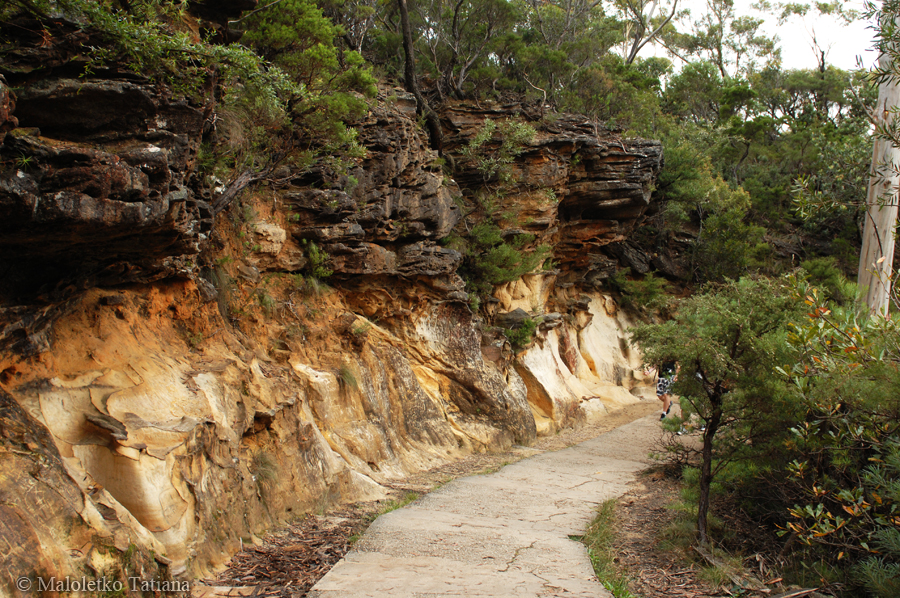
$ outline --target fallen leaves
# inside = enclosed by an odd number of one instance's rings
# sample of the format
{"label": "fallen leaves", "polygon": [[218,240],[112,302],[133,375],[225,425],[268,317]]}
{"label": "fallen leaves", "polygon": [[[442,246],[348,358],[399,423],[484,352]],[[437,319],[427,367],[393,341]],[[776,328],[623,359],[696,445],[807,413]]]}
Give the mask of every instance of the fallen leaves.
{"label": "fallen leaves", "polygon": [[301,598],[352,548],[350,538],[364,528],[364,518],[354,512],[323,517],[308,516],[277,534],[269,536],[261,546],[246,546],[231,559],[227,569],[220,574],[216,580],[203,580],[207,586],[254,587],[253,596],[272,598]]}

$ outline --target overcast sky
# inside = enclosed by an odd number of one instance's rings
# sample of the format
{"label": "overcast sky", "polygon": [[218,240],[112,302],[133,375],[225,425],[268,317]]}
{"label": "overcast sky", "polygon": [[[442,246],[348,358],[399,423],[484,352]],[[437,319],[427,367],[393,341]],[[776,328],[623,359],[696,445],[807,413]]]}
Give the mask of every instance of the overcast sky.
{"label": "overcast sky", "polygon": [[[771,15],[763,15],[766,21],[766,33],[779,35],[782,52],[782,66],[789,69],[813,68],[817,66],[816,56],[812,48],[813,33],[818,40],[821,47],[827,51],[826,62],[843,69],[855,69],[857,56],[862,56],[865,66],[871,66],[877,55],[870,50],[872,43],[872,31],[868,28],[868,23],[860,21],[847,25],[837,22],[834,18],[808,16],[801,19],[797,17],[779,28]],[[753,0],[734,0],[738,13],[757,15],[750,7]],[[684,7],[699,11],[705,4],[705,0],[686,0]],[[862,2],[852,0],[844,3],[858,9],[862,8]]]}

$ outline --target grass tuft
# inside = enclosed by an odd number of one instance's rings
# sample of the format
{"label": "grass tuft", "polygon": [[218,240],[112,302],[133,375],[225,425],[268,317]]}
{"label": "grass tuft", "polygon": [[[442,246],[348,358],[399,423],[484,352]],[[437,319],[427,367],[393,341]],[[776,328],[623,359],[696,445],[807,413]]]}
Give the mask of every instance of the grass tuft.
{"label": "grass tuft", "polygon": [[350,388],[357,389],[358,387],[358,381],[350,365],[343,363],[338,370],[338,378],[340,383],[345,385]]}
{"label": "grass tuft", "polygon": [[407,492],[404,496],[398,499],[393,499],[384,504],[378,511],[373,518],[373,520],[380,516],[391,512],[401,508],[411,503],[420,497],[418,494],[413,492]]}
{"label": "grass tuft", "polygon": [[615,598],[637,598],[629,590],[629,578],[616,568],[614,564],[615,556],[614,546],[615,540],[615,499],[611,499],[604,502],[598,509],[597,514],[581,539],[588,551],[594,571],[601,583],[612,593]]}

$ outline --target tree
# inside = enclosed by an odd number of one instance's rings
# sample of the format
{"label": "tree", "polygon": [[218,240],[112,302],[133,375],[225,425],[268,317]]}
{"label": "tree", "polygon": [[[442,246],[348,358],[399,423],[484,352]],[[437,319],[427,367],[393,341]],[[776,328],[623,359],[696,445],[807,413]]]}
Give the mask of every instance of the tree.
{"label": "tree", "polygon": [[691,23],[692,33],[682,33],[672,30],[661,38],[668,50],[683,60],[687,61],[686,56],[696,56],[714,63],[724,79],[744,74],[767,64],[780,64],[780,51],[776,45],[776,38],[765,36],[759,30],[764,20],[757,18],[737,15],[734,6],[734,0],[707,0],[707,10]]}
{"label": "tree", "polygon": [[384,4],[375,0],[319,0],[319,5],[325,15],[342,28],[341,39],[353,51],[360,52],[367,41],[367,37],[370,31],[374,26],[379,17],[385,10]]}
{"label": "tree", "polygon": [[429,133],[432,148],[441,151],[443,140],[443,135],[439,119],[422,94],[419,88],[416,68],[415,51],[408,7],[406,0],[397,0],[401,21],[401,27],[405,59],[404,68],[404,80],[407,91],[414,95],[417,105],[417,113],[425,118]]}
{"label": "tree", "polygon": [[695,415],[703,423],[702,446],[698,451],[685,444],[682,449],[699,458],[699,497],[697,527],[700,542],[707,545],[710,540],[708,522],[711,484],[718,473],[735,460],[757,458],[765,445],[769,446],[783,435],[781,421],[785,412],[792,408],[791,398],[784,383],[773,376],[773,368],[784,359],[786,326],[796,308],[796,304],[777,281],[744,278],[737,282],[731,281],[685,300],[676,306],[677,312],[673,320],[660,324],[643,325],[633,329],[630,340],[642,350],[647,365],[676,360],[682,369],[673,391],[679,396],[684,419],[674,421],[676,426]]}
{"label": "tree", "polygon": [[[876,11],[878,22],[877,44],[881,54],[876,72],[879,79],[879,95],[875,111],[872,115],[876,129],[872,160],[872,173],[867,190],[865,227],[859,265],[858,284],[866,294],[864,299],[871,312],[886,314],[893,272],[894,240],[894,229],[897,217],[897,192],[900,181],[897,170],[900,163],[900,147],[898,115],[900,108],[900,47],[898,43],[897,16],[900,4],[897,0],[886,0],[880,11]],[[871,12],[875,5],[867,2],[867,7]]]}
{"label": "tree", "polygon": [[[625,35],[626,43],[630,40],[631,44],[625,56],[625,64],[632,64],[641,50],[649,43],[655,40],[676,14],[678,4],[678,0],[673,0],[667,11],[661,8],[659,0],[619,0],[618,3],[623,14],[626,25]],[[660,14],[655,14],[659,8]]]}
{"label": "tree", "polygon": [[560,50],[564,45],[574,43],[592,29],[591,24],[595,22],[599,16],[603,15],[602,4],[601,0],[551,0],[546,2],[542,0],[526,0],[529,10],[529,24],[538,35],[541,43],[555,50]]}
{"label": "tree", "polygon": [[[817,20],[823,17],[830,17],[844,24],[848,24],[859,18],[859,11],[850,8],[851,3],[836,1],[829,2],[817,1],[812,5],[805,3],[796,3],[790,2],[771,6],[765,0],[756,5],[767,12],[774,8],[780,11],[778,15],[778,24],[782,26],[788,21],[800,16],[801,21],[810,11],[817,16]],[[826,67],[826,56],[831,47],[823,48],[816,33],[815,25],[803,24],[810,39],[810,48],[815,54],[820,71],[824,71]]]}
{"label": "tree", "polygon": [[622,24],[619,19],[604,12],[602,3],[596,0],[527,0],[526,22],[517,30],[521,37],[521,47],[513,54],[514,74],[530,88],[542,93],[542,101],[556,104],[561,109],[565,103],[563,96],[573,91],[578,91],[583,82],[578,80],[585,71],[596,67],[609,53],[611,48],[620,41]]}
{"label": "tree", "polygon": [[462,99],[466,94],[464,86],[474,66],[484,59],[491,50],[495,41],[511,31],[519,16],[515,5],[505,0],[423,0],[416,3],[421,29],[420,45],[427,49],[427,55],[439,77],[438,90],[441,95],[450,94]]}

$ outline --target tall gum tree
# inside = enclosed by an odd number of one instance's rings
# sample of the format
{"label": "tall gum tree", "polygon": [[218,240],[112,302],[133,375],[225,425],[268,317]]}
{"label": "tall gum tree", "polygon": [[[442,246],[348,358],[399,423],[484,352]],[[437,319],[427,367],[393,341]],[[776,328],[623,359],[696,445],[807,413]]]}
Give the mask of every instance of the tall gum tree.
{"label": "tall gum tree", "polygon": [[858,276],[858,284],[865,294],[864,300],[871,313],[886,315],[891,291],[891,280],[893,276],[894,232],[898,212],[897,201],[900,161],[900,135],[898,131],[898,111],[900,107],[900,86],[898,82],[898,33],[900,1],[896,0],[886,0],[878,11],[872,3],[866,3],[869,10],[877,10],[878,22],[878,43],[881,54],[876,72],[880,80],[878,101],[872,116],[875,126],[875,136],[871,171],[866,200],[866,214]]}

